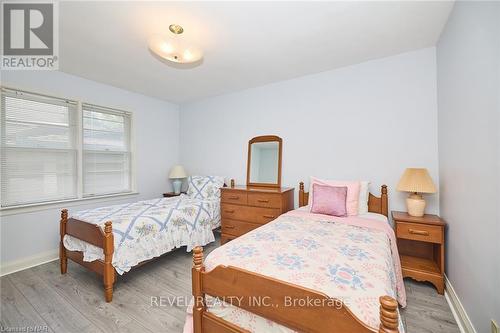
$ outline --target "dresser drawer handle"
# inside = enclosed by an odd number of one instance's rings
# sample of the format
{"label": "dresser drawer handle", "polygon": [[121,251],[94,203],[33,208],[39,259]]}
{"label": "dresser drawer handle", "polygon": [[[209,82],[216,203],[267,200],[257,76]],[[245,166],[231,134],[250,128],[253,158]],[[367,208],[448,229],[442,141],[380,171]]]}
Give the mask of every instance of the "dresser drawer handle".
{"label": "dresser drawer handle", "polygon": [[275,218],[275,216],[271,215],[263,215],[264,218]]}
{"label": "dresser drawer handle", "polygon": [[238,200],[239,198],[239,196],[229,196],[228,199],[233,200]]}
{"label": "dresser drawer handle", "polygon": [[225,225],[225,228],[228,229],[233,229],[236,227],[232,225]]}
{"label": "dresser drawer handle", "polygon": [[261,199],[256,200],[260,203],[268,203],[269,201],[270,200]]}
{"label": "dresser drawer handle", "polygon": [[409,233],[412,234],[425,236],[429,236],[429,232],[427,231],[423,231],[419,230],[409,229]]}
{"label": "dresser drawer handle", "polygon": [[226,213],[231,213],[231,214],[235,212],[234,210],[225,210]]}

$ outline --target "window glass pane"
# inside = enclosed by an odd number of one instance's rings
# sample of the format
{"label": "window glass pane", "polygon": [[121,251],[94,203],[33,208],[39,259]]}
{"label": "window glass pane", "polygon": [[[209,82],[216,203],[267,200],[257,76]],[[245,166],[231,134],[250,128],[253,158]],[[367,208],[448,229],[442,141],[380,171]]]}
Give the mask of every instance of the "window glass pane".
{"label": "window glass pane", "polygon": [[46,125],[31,123],[21,123],[6,121],[5,126],[5,145],[8,146],[24,147],[39,148],[53,148],[68,149],[72,148],[72,130],[67,126],[60,126]]}
{"label": "window glass pane", "polygon": [[84,128],[87,129],[101,130],[119,132],[124,132],[124,117],[116,115],[106,114],[99,112],[84,110],[83,116],[84,118]]}
{"label": "window glass pane", "polygon": [[84,149],[93,150],[103,150],[122,151],[126,151],[125,140],[124,133],[97,131],[84,129]]}
{"label": "window glass pane", "polygon": [[84,104],[83,107],[83,146],[84,150],[83,155],[83,192],[84,196],[91,196],[127,192],[131,191],[131,180],[129,143],[130,133],[130,116],[125,113],[121,114],[116,112],[116,110],[107,110],[103,108]]}
{"label": "window glass pane", "polygon": [[75,141],[76,135],[76,129],[75,122],[77,110],[75,102],[45,96],[6,89],[2,88],[1,144],[0,203],[2,207],[77,198],[77,157]]}
{"label": "window glass pane", "polygon": [[129,153],[96,152],[86,151],[84,154],[84,168],[85,172],[93,173],[118,172],[129,171]]}
{"label": "window glass pane", "polygon": [[43,102],[34,101],[23,98],[22,95],[18,98],[6,96],[4,101],[5,105],[5,114],[6,120],[30,122],[67,126],[70,123],[69,119],[68,106],[64,106],[55,104],[51,104]]}
{"label": "window glass pane", "polygon": [[76,198],[76,150],[70,150],[67,151],[61,150],[26,149],[19,148],[3,148],[1,151],[1,156],[2,175],[1,192],[2,206],[7,206],[67,199]]}
{"label": "window glass pane", "polygon": [[93,150],[101,150],[124,151],[128,151],[128,117],[122,115],[108,114],[101,112],[90,110],[86,110],[84,105],[83,120],[84,149]]}
{"label": "window glass pane", "polygon": [[84,186],[87,190],[84,194],[86,197],[91,196],[111,194],[124,193],[129,192],[130,190],[128,175],[124,175],[123,173],[95,173],[93,174],[91,173],[86,175]]}
{"label": "window glass pane", "polygon": [[128,153],[96,152],[87,152],[84,153],[84,196],[90,196],[100,194],[107,194],[125,192],[130,191],[130,157]]}

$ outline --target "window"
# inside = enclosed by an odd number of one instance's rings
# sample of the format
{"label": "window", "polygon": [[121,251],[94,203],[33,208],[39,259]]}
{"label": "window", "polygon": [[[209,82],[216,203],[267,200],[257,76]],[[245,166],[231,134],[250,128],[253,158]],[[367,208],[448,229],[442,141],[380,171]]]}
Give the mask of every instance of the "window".
{"label": "window", "polygon": [[122,111],[1,87],[0,147],[0,204],[2,208],[64,200],[78,199],[115,194],[132,192],[131,153],[130,135],[131,127],[131,114]]}
{"label": "window", "polygon": [[126,113],[120,112],[91,105],[85,104],[83,106],[83,192],[84,196],[91,196],[125,192],[130,192],[130,116]]}
{"label": "window", "polygon": [[1,103],[2,107],[1,132],[1,205],[8,206],[56,200],[76,198],[77,194],[76,174],[77,170],[76,164],[77,159],[75,122],[76,118],[76,103],[68,101],[21,92],[2,89]]}

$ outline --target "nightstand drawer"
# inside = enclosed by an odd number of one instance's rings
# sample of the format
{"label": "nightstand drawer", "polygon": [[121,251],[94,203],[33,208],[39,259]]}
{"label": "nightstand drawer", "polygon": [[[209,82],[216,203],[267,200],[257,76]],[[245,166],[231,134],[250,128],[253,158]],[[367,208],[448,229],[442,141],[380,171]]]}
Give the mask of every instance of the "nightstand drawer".
{"label": "nightstand drawer", "polygon": [[434,226],[415,223],[398,222],[397,227],[396,234],[398,238],[428,242],[442,244],[443,240],[442,226]]}
{"label": "nightstand drawer", "polygon": [[282,204],[281,196],[277,195],[268,194],[262,193],[249,193],[248,196],[248,205],[253,206],[261,207],[274,208],[281,208],[281,202]]}
{"label": "nightstand drawer", "polygon": [[235,191],[228,191],[222,190],[221,197],[221,202],[226,203],[231,203],[247,205],[247,193],[243,192]]}
{"label": "nightstand drawer", "polygon": [[226,234],[229,234],[235,236],[240,236],[260,226],[261,225],[246,222],[227,219],[223,219],[222,222],[222,232]]}

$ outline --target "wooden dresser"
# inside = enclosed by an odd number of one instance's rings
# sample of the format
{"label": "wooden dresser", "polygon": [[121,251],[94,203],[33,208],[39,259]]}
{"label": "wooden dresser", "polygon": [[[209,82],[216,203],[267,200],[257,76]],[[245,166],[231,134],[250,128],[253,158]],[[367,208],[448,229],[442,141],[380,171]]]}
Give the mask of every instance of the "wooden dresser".
{"label": "wooden dresser", "polygon": [[221,210],[222,224],[221,245],[275,219],[280,215],[294,208],[294,188],[271,188],[240,186],[221,188]]}

